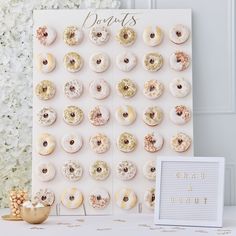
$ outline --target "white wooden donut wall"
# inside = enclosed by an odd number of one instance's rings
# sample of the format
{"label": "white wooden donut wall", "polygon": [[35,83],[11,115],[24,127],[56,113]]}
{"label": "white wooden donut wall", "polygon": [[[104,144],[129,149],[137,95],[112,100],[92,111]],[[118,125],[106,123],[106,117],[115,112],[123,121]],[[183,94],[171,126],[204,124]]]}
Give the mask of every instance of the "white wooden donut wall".
{"label": "white wooden donut wall", "polygon": [[[129,213],[153,213],[145,205],[143,199],[145,190],[155,186],[155,182],[145,178],[143,174],[143,165],[150,160],[154,160],[160,156],[193,156],[193,140],[191,146],[186,152],[180,153],[173,151],[170,145],[170,138],[178,132],[183,132],[187,134],[193,139],[193,119],[183,125],[175,125],[170,119],[169,113],[172,107],[179,105],[185,105],[192,110],[192,92],[184,98],[177,98],[171,95],[169,88],[169,84],[172,79],[177,77],[184,78],[192,85],[192,62],[186,70],[177,72],[170,68],[169,59],[170,55],[177,51],[185,51],[192,58],[191,15],[191,10],[187,9],[168,10],[170,9],[160,10],[127,9],[123,10],[42,10],[34,12],[34,37],[33,48],[34,54],[33,85],[34,89],[33,106],[33,146],[32,169],[32,196],[40,189],[46,188],[51,189],[55,194],[55,200],[52,210],[52,214],[69,215],[95,215]],[[77,187],[83,194],[84,198],[83,205],[76,209],[68,209],[60,203],[60,195],[66,187]],[[123,210],[116,205],[114,197],[115,192],[124,187],[129,188],[136,193],[138,201],[135,207],[129,210]],[[61,175],[61,167],[67,160],[78,160],[83,168],[83,176],[78,182],[70,182]],[[88,202],[88,197],[91,191],[100,187],[104,188],[110,193],[110,203],[106,209],[93,209]],[[47,156],[41,156],[36,152],[37,138],[40,133],[50,133],[55,137],[57,144],[55,151]],[[77,132],[83,137],[83,145],[80,151],[73,154],[66,153],[61,146],[61,137],[72,132]],[[90,82],[100,78],[104,79],[109,83],[111,90],[110,94],[106,99],[98,100],[91,97],[88,91]],[[136,121],[128,126],[122,126],[115,120],[115,109],[121,105],[130,105],[135,108],[137,115]],[[104,133],[109,137],[111,145],[109,151],[103,154],[94,154],[89,145],[89,138],[98,132]],[[89,57],[96,52],[106,52],[110,58],[110,68],[102,73],[94,73],[89,66]],[[95,127],[88,120],[89,111],[97,105],[104,105],[110,112],[110,119],[106,125]],[[160,125],[152,127],[145,124],[142,119],[143,109],[155,105],[161,107],[164,113],[164,118]],[[162,42],[159,46],[152,47],[145,45],[142,35],[144,30],[147,26],[159,26],[165,35]],[[164,137],[164,145],[160,151],[153,153],[147,152],[143,146],[144,135],[153,131],[158,131]],[[108,27],[111,33],[110,40],[100,47],[92,43],[89,38],[89,30],[95,25],[103,25]],[[78,126],[70,126],[63,121],[63,111],[67,105],[74,105],[80,107],[84,113],[84,119]],[[107,162],[110,168],[110,175],[105,181],[95,181],[89,174],[89,167],[95,160],[102,160]],[[157,99],[151,100],[143,96],[143,89],[144,81],[155,79],[163,83],[165,88],[163,95]],[[63,42],[63,31],[68,26],[78,26],[83,28],[84,38],[81,44],[74,46],[69,46]],[[150,52],[158,52],[164,57],[163,67],[155,73],[144,70],[142,63],[144,55]],[[116,66],[116,56],[123,51],[135,53],[138,62],[135,68],[129,72],[123,72]],[[56,94],[52,99],[45,101],[40,100],[35,94],[35,87],[41,80],[50,80],[56,85]],[[137,168],[137,174],[133,179],[126,181],[120,180],[116,174],[116,165],[123,160],[133,161]],[[55,29],[57,33],[57,37],[54,43],[49,46],[44,46],[39,43],[35,36],[36,29],[44,24]],[[118,135],[126,131],[133,134],[137,140],[137,147],[133,152],[125,153],[118,150],[116,143]],[[63,58],[65,54],[72,51],[80,54],[84,61],[84,66],[79,72],[71,73],[66,70],[63,63]],[[122,78],[129,78],[137,84],[137,94],[133,97],[126,100],[117,94],[116,85]],[[169,31],[175,24],[182,24],[188,27],[190,31],[190,37],[185,43],[178,45],[169,40]],[[51,53],[56,59],[56,67],[51,73],[43,73],[37,70],[36,62],[38,53]],[[84,91],[81,97],[74,99],[68,99],[64,94],[63,85],[70,79],[79,79],[83,84]],[[124,26],[129,26],[137,32],[137,38],[133,46],[125,47],[118,43],[115,37],[117,33]],[[42,127],[37,121],[37,114],[40,109],[48,106],[54,108],[57,113],[57,121],[49,127]],[[37,176],[37,168],[39,164],[45,162],[52,162],[56,168],[56,175],[54,179],[48,182],[40,182]]]}

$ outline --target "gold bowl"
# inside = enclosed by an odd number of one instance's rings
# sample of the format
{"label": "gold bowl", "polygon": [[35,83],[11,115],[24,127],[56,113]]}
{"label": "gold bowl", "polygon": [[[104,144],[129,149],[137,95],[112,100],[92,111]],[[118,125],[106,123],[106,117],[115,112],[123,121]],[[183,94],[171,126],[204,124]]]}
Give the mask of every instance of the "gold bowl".
{"label": "gold bowl", "polygon": [[40,224],[42,223],[48,218],[51,208],[50,206],[40,207],[34,207],[28,208],[30,207],[23,207],[22,205],[21,210],[21,216],[23,220],[31,224]]}

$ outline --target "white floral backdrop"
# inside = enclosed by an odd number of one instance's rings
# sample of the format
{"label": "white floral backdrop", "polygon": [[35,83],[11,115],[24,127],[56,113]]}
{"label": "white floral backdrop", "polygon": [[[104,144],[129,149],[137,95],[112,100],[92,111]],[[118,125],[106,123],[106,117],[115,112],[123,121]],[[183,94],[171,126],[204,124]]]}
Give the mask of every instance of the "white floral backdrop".
{"label": "white floral backdrop", "polygon": [[32,15],[34,9],[91,8],[120,8],[120,1],[116,0],[0,0],[0,92],[0,208],[8,206],[8,192],[14,187],[20,187],[29,190],[31,183],[31,145],[32,115],[32,28],[33,24]]}

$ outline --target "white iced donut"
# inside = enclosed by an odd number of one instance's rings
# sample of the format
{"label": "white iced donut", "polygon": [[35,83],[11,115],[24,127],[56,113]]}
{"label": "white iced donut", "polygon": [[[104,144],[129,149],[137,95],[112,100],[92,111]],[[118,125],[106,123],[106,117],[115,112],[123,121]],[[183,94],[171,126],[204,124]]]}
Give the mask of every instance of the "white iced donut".
{"label": "white iced donut", "polygon": [[37,176],[40,181],[46,182],[51,180],[55,177],[56,173],[56,171],[55,167],[52,163],[48,162],[49,163],[43,163],[38,166],[37,171]]}
{"label": "white iced donut", "polygon": [[118,124],[125,125],[129,125],[133,123],[136,119],[136,113],[135,109],[131,106],[127,105],[125,105],[118,107],[116,110],[115,114],[116,120],[120,123]]}
{"label": "white iced donut", "polygon": [[55,150],[56,146],[56,141],[54,137],[50,134],[46,133],[43,133],[38,136],[37,145],[36,147],[37,149],[38,154],[45,156],[50,154]]}
{"label": "white iced donut", "polygon": [[95,26],[97,27],[92,27],[89,33],[89,37],[92,43],[94,43],[96,45],[101,45],[106,44],[110,37],[110,32],[108,28],[104,26]]}
{"label": "white iced donut", "polygon": [[91,124],[95,126],[100,126],[105,125],[108,121],[110,117],[109,110],[103,106],[97,106],[93,108],[89,113],[88,117]]}
{"label": "white iced donut", "polygon": [[83,169],[81,165],[78,161],[74,161],[70,160],[63,165],[61,170],[64,177],[70,181],[74,181],[73,182],[80,180],[83,174]]}
{"label": "white iced donut", "polygon": [[153,210],[155,206],[155,188],[151,188],[147,190],[146,190],[144,194],[144,202],[145,204],[148,208]]}
{"label": "white iced donut", "polygon": [[183,133],[179,132],[181,133],[178,133],[171,138],[171,147],[174,151],[179,152],[184,152],[188,150],[191,145],[191,139],[187,134]]}
{"label": "white iced donut", "polygon": [[156,80],[149,80],[144,83],[143,94],[149,99],[156,99],[158,98],[163,94],[164,90],[164,85],[160,82]]}
{"label": "white iced donut", "polygon": [[145,177],[149,180],[155,180],[156,178],[156,162],[154,161],[148,161],[144,164],[143,169],[143,173]]}
{"label": "white iced donut", "polygon": [[67,134],[62,137],[61,143],[62,147],[65,151],[69,153],[73,153],[78,152],[81,148],[83,144],[83,141],[81,136],[75,133],[70,133],[72,134]]}
{"label": "white iced donut", "polygon": [[150,26],[146,28],[145,29],[143,33],[143,39],[145,44],[152,47],[159,45],[162,41],[163,37],[163,33],[160,27],[156,26],[157,27],[152,27]]}
{"label": "white iced donut", "polygon": [[99,188],[92,191],[89,195],[89,203],[92,208],[97,209],[102,209],[106,208],[110,201],[110,196],[108,192],[104,189],[103,188]]}
{"label": "white iced donut", "polygon": [[77,125],[81,123],[84,117],[83,111],[78,107],[76,106],[68,106],[64,109],[63,114],[63,118],[66,124],[67,123],[69,125]]}
{"label": "white iced donut", "polygon": [[172,53],[169,60],[170,60],[170,66],[173,70],[178,71],[182,71],[188,68],[190,64],[190,59],[189,55],[186,54],[186,53],[179,51],[178,52]]}
{"label": "white iced donut", "polygon": [[54,57],[51,53],[40,53],[39,55],[38,53],[37,60],[37,66],[38,70],[44,73],[48,73],[54,70],[54,69],[56,65],[56,61]]}
{"label": "white iced donut", "polygon": [[69,72],[73,73],[78,71],[82,69],[84,63],[83,59],[80,54],[79,54],[75,52],[70,52],[66,54],[65,55],[63,59],[63,61],[64,65],[68,72]]}
{"label": "white iced donut", "polygon": [[70,81],[69,81],[65,83],[64,88],[64,94],[70,99],[76,98],[80,97],[83,91],[83,86],[82,82],[78,81],[80,80],[75,79]]}
{"label": "white iced donut", "polygon": [[110,87],[109,85],[105,80],[101,79],[96,79],[92,81],[89,86],[89,92],[92,97],[99,100],[104,99],[109,96],[110,92]]}
{"label": "white iced donut", "polygon": [[49,107],[45,107],[41,109],[37,114],[37,120],[40,125],[45,126],[49,126],[51,125],[56,121],[57,115],[56,111],[53,108]]}
{"label": "white iced donut", "polygon": [[108,55],[106,53],[98,52],[100,53],[96,53],[91,56],[89,60],[89,64],[91,69],[95,72],[100,73],[105,71],[109,68],[110,64],[110,60]]}
{"label": "white iced donut", "polygon": [[155,72],[159,70],[163,65],[163,56],[160,54],[156,53],[152,52],[154,53],[148,53],[145,55],[144,56],[143,61],[143,65],[146,70],[151,72]]}
{"label": "white iced donut", "polygon": [[81,43],[83,39],[84,35],[82,29],[75,26],[71,26],[67,27],[64,31],[63,38],[65,43],[69,45],[70,46],[77,45]]}
{"label": "white iced donut", "polygon": [[144,141],[144,149],[147,151],[152,153],[155,152],[159,151],[162,147],[164,142],[164,140],[162,136],[162,135],[157,132],[154,132],[150,133],[146,135],[145,134]]}
{"label": "white iced donut", "polygon": [[190,109],[183,105],[179,105],[174,107],[170,110],[170,118],[172,122],[178,125],[182,125],[187,123],[191,118],[191,114]]}
{"label": "white iced donut", "polygon": [[188,39],[190,34],[189,29],[185,26],[181,24],[178,24],[174,26],[174,27],[170,29],[169,33],[169,37],[172,42],[176,44],[181,44],[187,41]]}
{"label": "white iced donut", "polygon": [[116,168],[117,176],[122,180],[129,180],[134,178],[136,174],[137,170],[136,166],[133,162],[129,161],[123,161],[119,163],[118,164]]}
{"label": "white iced donut", "polygon": [[89,143],[91,148],[94,152],[99,154],[104,153],[109,150],[110,146],[110,142],[109,138],[106,135],[99,133],[95,135],[90,138]]}
{"label": "white iced donut", "polygon": [[47,46],[51,45],[55,40],[57,35],[56,31],[52,28],[48,26],[41,26],[37,28],[36,33],[36,37],[38,40],[42,45]]}
{"label": "white iced donut", "polygon": [[36,203],[41,203],[45,206],[49,206],[53,205],[53,204],[55,200],[55,196],[54,192],[49,189],[45,188],[47,189],[41,189],[37,192],[35,193],[34,198],[33,198]]}
{"label": "white iced donut", "polygon": [[94,179],[97,180],[104,180],[109,176],[110,172],[108,164],[104,161],[98,160],[93,163],[92,164],[89,169],[90,176]]}
{"label": "white iced donut", "polygon": [[135,55],[133,53],[129,52],[125,52],[120,54],[116,57],[116,63],[118,68],[122,71],[126,72],[130,71],[135,67],[137,63],[137,59]]}
{"label": "white iced donut", "polygon": [[144,123],[150,126],[154,126],[158,125],[162,122],[164,115],[162,109],[156,106],[152,106],[154,107],[149,107],[144,110],[143,115],[143,119]]}
{"label": "white iced donut", "polygon": [[128,210],[132,208],[136,205],[137,201],[137,197],[135,193],[132,189],[124,188],[121,189],[117,191],[116,190],[115,197],[115,201],[118,207],[120,207],[122,209]]}
{"label": "white iced donut", "polygon": [[180,98],[184,97],[188,95],[191,89],[191,86],[189,82],[182,78],[176,78],[171,81],[169,85],[169,89],[171,93],[174,97]]}
{"label": "white iced donut", "polygon": [[80,207],[83,202],[83,196],[81,192],[75,187],[71,187],[73,188],[68,188],[64,189],[64,190],[61,195],[61,202],[66,208],[73,209]]}

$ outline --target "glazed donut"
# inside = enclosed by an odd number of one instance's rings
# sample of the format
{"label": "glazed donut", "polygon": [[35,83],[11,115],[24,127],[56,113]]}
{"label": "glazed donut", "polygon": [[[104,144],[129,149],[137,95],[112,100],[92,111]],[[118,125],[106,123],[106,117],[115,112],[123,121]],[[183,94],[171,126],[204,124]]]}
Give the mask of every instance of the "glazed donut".
{"label": "glazed donut", "polygon": [[184,152],[188,150],[191,144],[191,139],[187,134],[183,133],[179,132],[181,133],[178,133],[171,138],[171,146],[174,151],[179,152]]}
{"label": "glazed donut", "polygon": [[116,168],[117,176],[122,180],[130,180],[134,178],[136,174],[137,170],[136,166],[133,162],[129,161],[123,161],[119,163],[118,164]]}
{"label": "glazed donut", "polygon": [[64,177],[70,181],[74,181],[73,182],[80,180],[83,174],[83,169],[81,165],[78,161],[74,161],[70,160],[63,165],[61,170]]}
{"label": "glazed donut", "polygon": [[98,79],[94,80],[90,83],[89,88],[90,95],[94,98],[99,100],[104,99],[109,96],[110,92],[110,87],[109,85],[105,80],[101,79]]}
{"label": "glazed donut", "polygon": [[63,61],[64,65],[67,70],[68,71],[73,73],[78,71],[82,68],[84,63],[82,58],[78,53],[74,52],[70,52],[68,53],[64,56]]}
{"label": "glazed donut", "polygon": [[62,147],[65,151],[69,153],[73,153],[78,152],[81,148],[83,144],[83,141],[81,136],[75,133],[70,133],[72,134],[67,134],[62,137],[61,143]]}
{"label": "glazed donut", "polygon": [[88,117],[91,124],[95,126],[100,126],[104,125],[108,122],[110,115],[108,109],[103,106],[97,106],[93,108],[89,113]]}
{"label": "glazed donut", "polygon": [[89,62],[90,68],[95,72],[100,73],[105,71],[109,68],[110,64],[110,60],[109,57],[106,53],[98,52],[100,53],[96,53],[91,56]]}
{"label": "glazed donut", "polygon": [[190,83],[185,80],[186,79],[181,78],[177,78],[173,80],[172,80],[169,85],[169,89],[171,93],[174,97],[180,98],[184,97],[188,95],[191,89],[191,87]]}
{"label": "glazed donut", "polygon": [[188,28],[185,26],[181,24],[177,24],[179,25],[176,25],[172,28],[170,29],[169,33],[169,37],[172,42],[176,44],[181,44],[187,41],[189,37],[190,33]]}
{"label": "glazed donut", "polygon": [[89,203],[92,208],[97,209],[102,209],[106,208],[110,201],[110,196],[108,192],[104,189],[102,188],[98,188],[100,189],[96,189],[89,194]]}
{"label": "glazed donut", "polygon": [[49,107],[45,107],[41,109],[37,114],[37,120],[40,125],[45,126],[49,126],[53,124],[56,120],[57,116],[56,112],[53,108]]}
{"label": "glazed donut", "polygon": [[136,205],[137,201],[137,197],[135,193],[132,189],[124,188],[123,188],[119,190],[115,193],[115,201],[118,207],[120,207],[122,209],[128,210],[132,208]]}
{"label": "glazed donut", "polygon": [[136,93],[137,92],[137,88],[135,84],[132,80],[128,79],[123,79],[117,84],[116,89],[119,95],[125,98],[129,98],[133,97]]}
{"label": "glazed donut", "polygon": [[136,148],[137,142],[136,138],[131,134],[127,132],[123,132],[125,133],[120,134],[117,140],[117,146],[119,150],[126,153],[131,152]]}
{"label": "glazed donut", "polygon": [[137,59],[135,55],[133,53],[129,52],[125,52],[120,54],[116,57],[116,62],[117,66],[121,71],[126,72],[130,71],[135,67],[137,63]]}
{"label": "glazed donut", "polygon": [[80,207],[83,202],[83,196],[81,192],[75,187],[71,187],[73,188],[68,188],[64,189],[64,190],[61,195],[61,202],[66,208],[73,209]]}
{"label": "glazed donut", "polygon": [[187,53],[181,52],[180,51],[178,52],[172,53],[170,57],[170,66],[173,70],[178,71],[182,71],[188,68],[190,64],[190,59],[189,55],[185,54]]}
{"label": "glazed donut", "polygon": [[40,53],[39,55],[38,53],[37,60],[37,67],[39,71],[44,73],[48,73],[52,71],[53,71],[56,66],[56,61],[53,55],[49,53]]}
{"label": "glazed donut", "polygon": [[101,45],[106,44],[110,37],[110,32],[108,28],[104,26],[95,26],[97,27],[92,27],[89,33],[89,37],[92,43],[94,43],[96,45]]}
{"label": "glazed donut", "polygon": [[57,35],[56,31],[52,28],[48,26],[41,26],[37,28],[36,33],[36,37],[38,40],[42,45],[47,46],[51,45],[55,40]]}
{"label": "glazed donut", "polygon": [[154,107],[149,107],[144,110],[143,115],[143,119],[144,123],[150,126],[154,126],[158,125],[162,122],[163,118],[163,113],[162,109],[156,106],[152,106]]}
{"label": "glazed donut", "polygon": [[143,169],[143,173],[145,177],[149,180],[155,180],[156,178],[156,162],[154,161],[148,161],[144,164]]}
{"label": "glazed donut", "polygon": [[81,82],[75,79],[70,81],[69,81],[65,83],[64,88],[64,94],[70,99],[76,98],[80,97],[83,91],[83,86]]}
{"label": "glazed donut", "polygon": [[147,53],[149,54],[144,55],[143,61],[143,65],[146,70],[152,72],[158,71],[163,65],[163,58],[161,54],[155,53]]}
{"label": "glazed donut", "polygon": [[41,203],[45,206],[49,206],[53,205],[55,198],[55,194],[50,190],[46,188],[47,189],[41,189],[37,192],[35,193],[34,197],[34,201],[37,203]]}
{"label": "glazed donut", "polygon": [[160,27],[156,26],[157,27],[152,27],[150,26],[146,28],[145,29],[143,33],[143,39],[145,44],[152,47],[159,45],[162,41],[163,37],[163,33]]}
{"label": "glazed donut", "polygon": [[146,135],[145,134],[144,141],[144,149],[147,151],[152,153],[155,152],[159,151],[162,147],[164,142],[163,137],[157,132],[154,132],[150,133]]}
{"label": "glazed donut", "polygon": [[48,80],[44,80],[40,82],[36,85],[35,92],[36,95],[39,99],[44,100],[48,100],[54,97],[56,92],[56,88],[53,82],[52,82]]}
{"label": "glazed donut", "polygon": [[116,39],[121,45],[126,46],[130,46],[135,43],[136,37],[136,33],[132,28],[128,27],[124,27],[119,30],[117,36],[116,34]]}
{"label": "glazed donut", "polygon": [[131,106],[127,105],[125,105],[118,107],[116,110],[115,114],[116,120],[120,123],[118,124],[125,125],[129,125],[133,123],[136,119],[136,113],[135,109]]}
{"label": "glazed donut", "polygon": [[110,142],[109,138],[106,135],[99,133],[95,135],[90,138],[89,143],[91,148],[94,152],[99,154],[104,153],[108,151],[110,147]]}
{"label": "glazed donut", "polygon": [[172,122],[178,125],[182,125],[188,123],[186,122],[190,121],[191,117],[191,113],[189,109],[186,106],[182,105],[178,105],[171,109],[170,114],[170,118]]}
{"label": "glazed donut", "polygon": [[158,80],[149,80],[144,83],[143,94],[149,99],[156,99],[158,98],[163,94],[164,90],[164,85],[162,83],[157,81]]}
{"label": "glazed donut", "polygon": [[155,205],[155,188],[151,188],[147,190],[146,190],[144,194],[144,202],[146,206],[150,209],[154,209]]}
{"label": "glazed donut", "polygon": [[53,179],[54,179],[55,175],[56,175],[56,171],[55,167],[52,163],[48,162],[50,163],[43,163],[38,166],[37,171],[37,176],[40,181],[45,182],[49,181]]}
{"label": "glazed donut", "polygon": [[63,39],[66,44],[70,46],[77,45],[81,43],[83,39],[84,36],[83,33],[82,29],[79,28],[75,26],[70,26],[68,27],[64,30]]}
{"label": "glazed donut", "polygon": [[37,141],[37,146],[36,146],[38,154],[45,156],[50,154],[55,150],[56,146],[56,141],[54,137],[50,134],[46,133],[43,133],[39,135]]}
{"label": "glazed donut", "polygon": [[84,115],[82,110],[78,107],[74,106],[67,106],[64,111],[63,114],[63,118],[66,124],[67,123],[69,125],[77,125],[81,123],[83,119]]}
{"label": "glazed donut", "polygon": [[96,180],[104,180],[108,177],[110,172],[109,167],[107,163],[104,161],[98,160],[96,161],[90,166],[89,171],[91,177]]}

